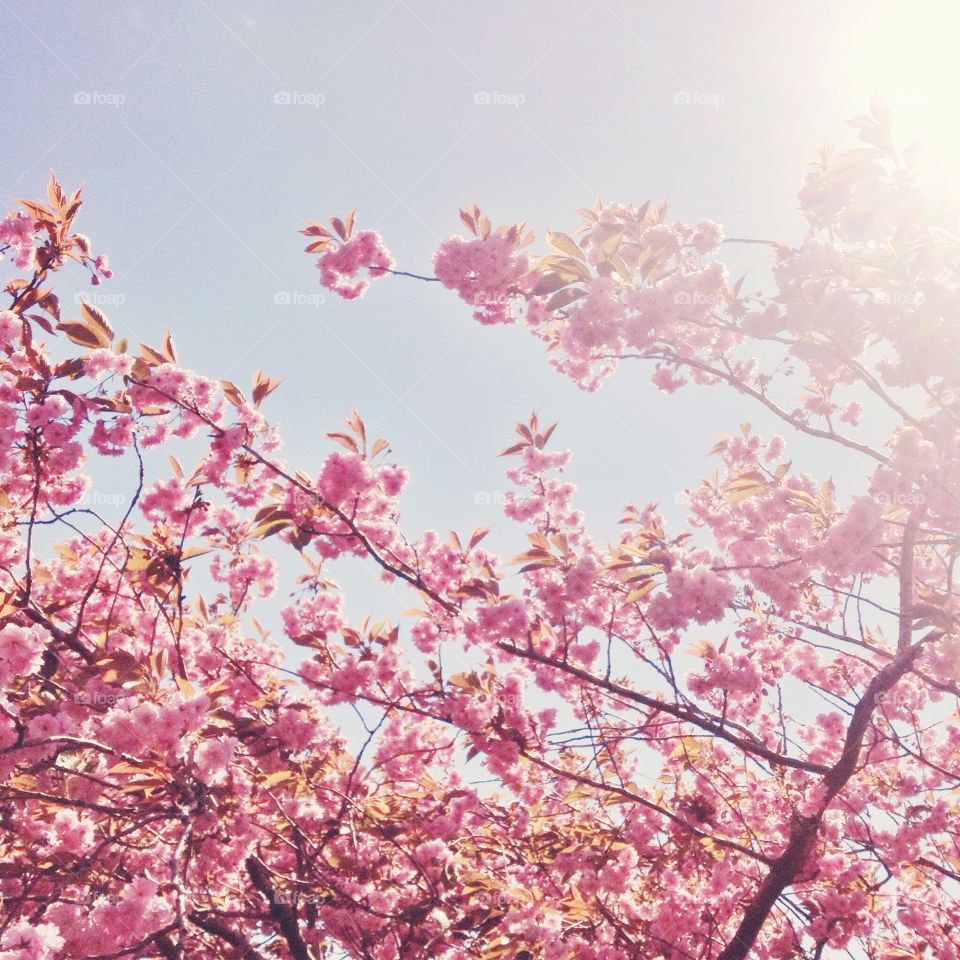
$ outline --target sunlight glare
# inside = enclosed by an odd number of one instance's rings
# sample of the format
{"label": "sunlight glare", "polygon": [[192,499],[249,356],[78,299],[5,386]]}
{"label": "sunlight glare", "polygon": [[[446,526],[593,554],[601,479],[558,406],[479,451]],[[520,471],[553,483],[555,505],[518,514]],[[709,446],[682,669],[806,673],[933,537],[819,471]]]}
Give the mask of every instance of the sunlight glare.
{"label": "sunlight glare", "polygon": [[960,181],[960,122],[960,59],[957,40],[960,35],[960,3],[944,0],[916,3],[907,3],[879,2],[873,6],[870,18],[862,24],[853,46],[850,65],[861,96],[882,95],[892,106],[895,141],[900,151],[917,141],[931,164],[935,176],[956,195]]}

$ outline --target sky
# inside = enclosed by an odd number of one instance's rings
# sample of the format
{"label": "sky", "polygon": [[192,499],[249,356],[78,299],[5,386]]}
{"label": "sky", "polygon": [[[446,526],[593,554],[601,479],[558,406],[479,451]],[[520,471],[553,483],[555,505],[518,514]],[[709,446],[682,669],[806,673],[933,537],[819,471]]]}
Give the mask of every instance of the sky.
{"label": "sky", "polygon": [[[506,463],[495,455],[511,441],[513,423],[536,410],[544,422],[559,421],[555,443],[575,450],[570,472],[598,541],[614,538],[623,503],[657,501],[677,523],[684,513],[674,494],[713,468],[707,455],[714,436],[747,419],[768,426],[739,400],[715,389],[661,396],[638,366],[626,366],[596,394],[585,394],[550,368],[538,342],[519,327],[482,328],[451,292],[399,276],[376,281],[361,302],[344,302],[323,291],[299,230],[305,219],[325,220],[358,207],[358,226],[380,230],[400,269],[428,274],[437,244],[459,229],[458,208],[477,202],[496,224],[525,220],[534,231],[571,230],[594,196],[637,203],[665,198],[676,218],[718,220],[731,236],[797,239],[803,230],[794,195],[818,142],[854,140],[844,123],[880,91],[892,95],[896,114],[933,116],[933,92],[949,98],[954,87],[924,79],[918,95],[908,53],[949,35],[950,3],[830,2],[488,2],[468,4],[437,0],[97,2],[0,2],[3,31],[0,198],[41,196],[51,167],[67,189],[84,184],[86,202],[78,225],[111,260],[115,278],[93,292],[121,336],[156,344],[169,327],[184,365],[247,386],[255,369],[286,379],[264,410],[283,430],[287,462],[313,475],[332,446],[324,438],[354,407],[412,473],[401,520],[408,533],[496,524],[494,543],[523,547],[500,513]],[[761,247],[731,252],[731,265],[759,287],[766,269]],[[61,300],[92,292],[77,271],[60,275]],[[130,487],[119,467],[98,488],[104,499]],[[372,594],[359,584],[346,605],[352,616],[364,615]],[[907,10],[918,35],[904,31]]]}

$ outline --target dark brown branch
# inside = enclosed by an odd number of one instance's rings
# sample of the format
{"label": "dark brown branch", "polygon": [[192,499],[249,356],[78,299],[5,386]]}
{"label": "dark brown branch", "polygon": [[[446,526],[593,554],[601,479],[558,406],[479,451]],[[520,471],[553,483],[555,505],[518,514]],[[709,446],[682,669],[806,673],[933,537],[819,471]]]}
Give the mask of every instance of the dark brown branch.
{"label": "dark brown branch", "polygon": [[271,915],[278,925],[294,960],[313,960],[300,932],[295,910],[292,905],[278,902],[267,868],[254,857],[249,857],[244,864],[255,887],[268,901]]}
{"label": "dark brown branch", "polygon": [[725,727],[696,712],[637,692],[606,679],[599,678],[568,663],[560,663],[533,650],[519,648],[501,641],[497,646],[512,654],[560,670],[616,696],[670,715],[682,721],[690,723],[754,756],[762,758],[772,765],[798,769],[813,773],[826,774],[829,768],[824,765],[782,755],[767,747],[762,742],[736,735]]}
{"label": "dark brown branch", "polygon": [[901,602],[899,634],[899,651],[896,657],[874,676],[856,705],[847,731],[841,756],[823,777],[826,792],[819,811],[811,816],[794,815],[790,828],[790,839],[787,847],[771,868],[756,894],[746,907],[738,929],[716,960],[745,960],[776,902],[801,871],[815,842],[825,812],[830,803],[854,775],[872,715],[882,698],[912,667],[921,645],[911,644],[914,534],[909,523],[901,550],[899,587]]}
{"label": "dark brown branch", "polygon": [[179,960],[180,955],[177,947],[170,938],[168,934],[164,932],[159,932],[153,936],[153,940],[159,950],[167,960]]}
{"label": "dark brown branch", "polygon": [[243,934],[233,929],[215,915],[191,911],[187,916],[191,923],[229,944],[236,952],[240,960],[262,960],[261,955]]}
{"label": "dark brown branch", "polygon": [[535,765],[550,771],[559,777],[571,780],[584,786],[613,794],[640,805],[663,816],[680,829],[719,846],[744,855],[766,865],[774,865],[773,861],[762,853],[734,841],[714,835],[699,829],[677,814],[635,793],[617,785],[602,782],[570,770],[559,767],[540,757],[521,750],[521,755]]}

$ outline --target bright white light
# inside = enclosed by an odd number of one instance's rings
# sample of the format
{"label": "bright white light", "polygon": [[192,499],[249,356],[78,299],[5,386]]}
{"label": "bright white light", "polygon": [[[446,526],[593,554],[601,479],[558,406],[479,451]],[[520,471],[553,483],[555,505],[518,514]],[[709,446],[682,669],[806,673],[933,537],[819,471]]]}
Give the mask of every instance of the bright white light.
{"label": "bright white light", "polygon": [[884,95],[892,106],[895,141],[901,150],[919,137],[939,176],[955,193],[960,185],[960,20],[960,2],[956,0],[930,0],[918,2],[879,0],[866,6],[868,17],[859,27],[852,44],[850,65],[858,91],[868,99],[874,93]]}

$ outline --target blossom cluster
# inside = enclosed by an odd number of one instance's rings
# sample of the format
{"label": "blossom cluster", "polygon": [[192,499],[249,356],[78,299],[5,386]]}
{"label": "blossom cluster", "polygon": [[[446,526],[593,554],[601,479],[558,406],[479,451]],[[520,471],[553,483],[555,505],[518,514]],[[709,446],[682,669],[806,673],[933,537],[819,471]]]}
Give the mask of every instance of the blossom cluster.
{"label": "blossom cluster", "polygon": [[381,277],[395,265],[384,245],[378,232],[364,230],[323,253],[316,262],[321,274],[321,284],[345,299],[355,299],[363,295],[369,285],[369,280],[358,275],[361,269],[366,268],[369,277]]}
{"label": "blossom cluster", "polygon": [[[354,412],[331,452],[298,470],[278,458],[282,439],[260,408],[277,383],[257,373],[251,392],[181,364],[171,337],[133,352],[92,305],[66,320],[46,284],[70,258],[105,279],[111,268],[72,227],[77,205],[51,182],[49,209],[34,204],[5,220],[6,243],[37,276],[12,279],[0,321],[0,591],[0,960],[46,960],[145,954],[223,959],[268,948],[281,958],[341,954],[383,960],[504,955],[540,960],[622,960],[659,955],[779,958],[836,952],[957,956],[953,805],[960,732],[952,721],[960,657],[954,575],[960,517],[957,374],[950,363],[957,246],[938,209],[919,202],[910,171],[864,154],[817,170],[800,193],[813,232],[796,247],[773,243],[772,291],[747,297],[715,259],[724,234],[714,222],[668,222],[663,206],[595,205],[577,236],[548,234],[554,252],[532,265],[511,233],[492,232],[468,210],[476,239],[451,238],[436,252],[436,274],[489,324],[522,312],[563,371],[592,388],[627,356],[649,361],[657,387],[671,392],[687,380],[734,389],[794,434],[862,463],[837,483],[794,465],[805,450],[744,425],[715,444],[715,470],[684,493],[685,512],[627,504],[618,535],[592,536],[572,479],[580,466],[534,415],[518,425],[506,472],[505,525],[462,533],[402,529],[400,501],[410,476]],[[379,237],[349,222],[338,245],[320,227],[322,283],[351,300],[393,265]],[[411,599],[398,624],[371,617],[356,622],[334,575],[363,569]],[[101,516],[85,495],[127,465],[133,479],[117,516]],[[34,210],[51,222],[41,255],[21,254],[36,239]],[[777,912],[768,893],[790,890],[798,909]],[[284,595],[278,618],[261,599]],[[765,909],[759,931],[744,920]],[[491,542],[515,547],[503,560]]]}
{"label": "blossom cluster", "polygon": [[459,236],[452,236],[441,244],[434,257],[434,267],[437,277],[444,286],[455,291],[464,302],[476,307],[473,317],[483,324],[512,323],[511,302],[518,297],[521,280],[526,276],[529,266],[529,259],[516,249],[516,241],[503,232],[492,232],[488,236],[469,240]]}
{"label": "blossom cluster", "polygon": [[36,228],[34,219],[17,210],[13,215],[0,220],[0,250],[7,247],[11,252],[12,259],[15,266],[21,269],[28,269],[33,267],[36,261],[34,234]]}

